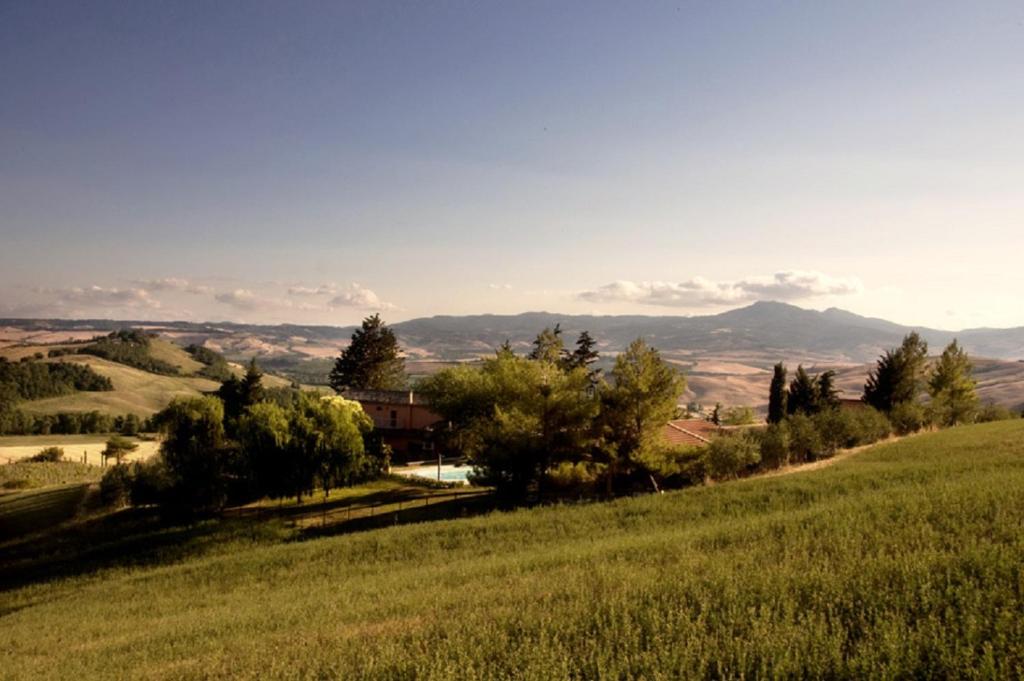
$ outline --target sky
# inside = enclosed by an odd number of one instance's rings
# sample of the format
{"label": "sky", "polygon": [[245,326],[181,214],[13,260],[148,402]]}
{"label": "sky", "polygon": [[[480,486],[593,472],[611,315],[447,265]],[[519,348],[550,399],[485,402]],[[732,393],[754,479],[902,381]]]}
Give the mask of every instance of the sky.
{"label": "sky", "polygon": [[534,310],[586,314],[709,314],[765,298],[818,309],[834,306],[903,323],[951,329],[1024,324],[1024,6],[1017,2],[384,2],[33,2],[0,2],[0,316],[351,324],[377,310],[390,322],[437,314],[510,313]]}

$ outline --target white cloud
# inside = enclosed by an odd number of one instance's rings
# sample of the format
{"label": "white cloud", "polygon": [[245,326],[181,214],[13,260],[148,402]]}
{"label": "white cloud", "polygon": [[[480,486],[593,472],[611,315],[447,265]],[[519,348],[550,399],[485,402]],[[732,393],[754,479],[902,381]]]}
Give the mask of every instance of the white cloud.
{"label": "white cloud", "polygon": [[53,303],[59,306],[75,306],[85,308],[160,308],[160,302],[152,297],[149,291],[143,288],[108,288],[94,285],[87,287],[75,287],[59,289],[36,289],[37,293],[55,296]]}
{"label": "white cloud", "polygon": [[498,284],[492,283],[488,285],[488,289],[495,290],[512,290],[513,286],[507,283],[503,284]]}
{"label": "white cloud", "polygon": [[223,304],[243,310],[253,310],[268,304],[269,300],[257,295],[248,289],[236,289],[231,291],[215,294],[214,299]]}
{"label": "white cloud", "polygon": [[334,284],[322,284],[316,287],[298,286],[293,286],[288,288],[288,294],[292,296],[316,296],[337,295],[338,291],[338,287]]}
{"label": "white cloud", "polygon": [[333,308],[344,307],[352,307],[373,310],[387,310],[396,308],[393,304],[382,301],[375,292],[356,283],[352,283],[346,291],[340,292],[328,302],[328,306]]}
{"label": "white cloud", "polygon": [[618,281],[578,294],[580,300],[597,303],[624,302],[667,307],[701,307],[748,303],[763,299],[791,301],[824,296],[850,295],[861,292],[862,284],[855,278],[836,278],[819,272],[805,271],[783,271],[770,276],[759,276],[731,282],[716,282],[698,276],[683,282],[666,282],[656,281],[644,282]]}
{"label": "white cloud", "polygon": [[179,291],[195,295],[206,295],[212,293],[213,289],[210,287],[194,283],[186,279],[173,277],[167,277],[158,279],[138,281],[136,283],[150,290],[157,291]]}

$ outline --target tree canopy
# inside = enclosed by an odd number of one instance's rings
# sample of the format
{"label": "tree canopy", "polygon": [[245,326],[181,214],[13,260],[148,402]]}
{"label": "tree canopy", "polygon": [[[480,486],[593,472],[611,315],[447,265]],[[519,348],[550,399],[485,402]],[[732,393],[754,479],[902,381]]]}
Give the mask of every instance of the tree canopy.
{"label": "tree canopy", "polygon": [[932,409],[933,415],[940,425],[950,426],[973,421],[978,411],[978,398],[975,390],[976,382],[972,376],[972,364],[966,352],[954,339],[944,350],[934,367],[928,382],[928,392],[932,399]]}
{"label": "tree canopy", "polygon": [[863,401],[881,411],[888,413],[898,404],[914,402],[921,390],[927,354],[927,344],[916,332],[912,332],[904,338],[900,347],[888,351],[877,360],[876,366],[870,374],[864,388]]}
{"label": "tree canopy", "polygon": [[364,319],[360,327],[353,333],[350,344],[341,352],[329,377],[330,386],[340,392],[347,388],[358,389],[398,389],[404,386],[406,382],[404,363],[395,334],[381,319],[378,313]]}

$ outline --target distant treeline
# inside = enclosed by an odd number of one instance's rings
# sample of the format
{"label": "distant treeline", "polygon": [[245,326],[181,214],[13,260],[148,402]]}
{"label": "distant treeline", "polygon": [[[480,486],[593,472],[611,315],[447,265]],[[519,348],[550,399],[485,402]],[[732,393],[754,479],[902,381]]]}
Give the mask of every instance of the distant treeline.
{"label": "distant treeline", "polygon": [[124,329],[94,339],[91,344],[79,350],[80,353],[95,356],[153,373],[172,376],[179,375],[180,371],[178,367],[159,359],[153,358],[150,354],[151,336],[142,331],[134,329]]}
{"label": "distant treeline", "polygon": [[110,379],[97,373],[87,365],[63,362],[51,363],[25,361],[14,363],[0,356],[0,406],[24,400],[34,400],[69,394],[78,391],[108,391],[114,389]]}
{"label": "distant treeline", "polygon": [[155,429],[150,419],[144,419],[134,414],[115,416],[95,411],[76,413],[63,413],[47,415],[31,415],[16,409],[0,409],[0,435],[98,434],[116,432],[126,435],[133,435],[140,432],[149,432]]}

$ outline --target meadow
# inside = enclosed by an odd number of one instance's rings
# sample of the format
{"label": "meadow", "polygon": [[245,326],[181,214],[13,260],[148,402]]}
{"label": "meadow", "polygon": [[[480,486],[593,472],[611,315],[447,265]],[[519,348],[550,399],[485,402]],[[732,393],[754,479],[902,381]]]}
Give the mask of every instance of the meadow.
{"label": "meadow", "polygon": [[295,541],[278,524],[245,532],[227,520],[154,532],[153,540],[178,532],[204,535],[186,550],[164,552],[160,560],[112,562],[96,569],[47,573],[1,588],[0,609],[5,634],[0,663],[4,678],[382,678],[528,678],[1020,678],[1024,671],[1024,421],[1008,421],[946,430],[873,447],[823,469],[601,503],[543,507]]}

